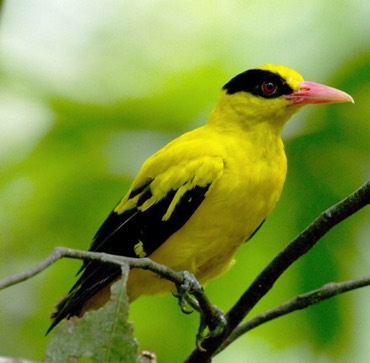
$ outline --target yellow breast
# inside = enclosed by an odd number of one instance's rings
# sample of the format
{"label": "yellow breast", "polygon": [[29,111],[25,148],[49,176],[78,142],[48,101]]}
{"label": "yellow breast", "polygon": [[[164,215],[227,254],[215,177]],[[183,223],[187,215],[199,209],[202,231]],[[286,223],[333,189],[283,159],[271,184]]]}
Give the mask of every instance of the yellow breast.
{"label": "yellow breast", "polygon": [[[212,186],[207,194],[205,199],[185,225],[175,233],[153,253],[150,257],[157,262],[165,264],[176,270],[187,270],[193,272],[202,283],[223,273],[229,268],[232,263],[234,255],[242,243],[246,241],[272,210],[280,196],[286,176],[286,159],[282,142],[280,136],[272,134],[268,129],[264,134],[260,129],[257,136],[241,134],[236,137],[235,133],[228,134],[206,126],[196,130],[202,140],[202,149],[194,152],[198,152],[200,158],[205,153],[220,158],[223,162],[223,173]],[[129,280],[128,289],[131,300],[144,293],[152,294],[171,289],[171,284],[148,272],[136,270],[132,272]],[[192,131],[191,139],[197,138]],[[203,138],[203,132],[208,138]],[[140,280],[140,287],[136,286]]]}

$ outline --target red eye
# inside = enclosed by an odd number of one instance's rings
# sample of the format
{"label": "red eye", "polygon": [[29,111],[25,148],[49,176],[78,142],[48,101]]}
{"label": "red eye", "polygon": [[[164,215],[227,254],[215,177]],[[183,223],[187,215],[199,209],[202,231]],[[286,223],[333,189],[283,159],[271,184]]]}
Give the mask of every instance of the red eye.
{"label": "red eye", "polygon": [[266,82],[263,83],[261,87],[263,93],[267,95],[272,95],[276,92],[277,88],[277,85],[275,83],[266,81]]}

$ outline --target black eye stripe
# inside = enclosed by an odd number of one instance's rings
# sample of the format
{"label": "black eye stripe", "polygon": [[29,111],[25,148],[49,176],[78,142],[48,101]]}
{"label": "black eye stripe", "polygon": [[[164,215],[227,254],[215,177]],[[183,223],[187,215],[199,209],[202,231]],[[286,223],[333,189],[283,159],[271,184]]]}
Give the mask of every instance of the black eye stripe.
{"label": "black eye stripe", "polygon": [[[252,94],[258,96],[265,98],[276,98],[284,95],[293,93],[292,88],[286,83],[285,79],[280,76],[279,75],[269,71],[257,69],[253,69],[244,72],[238,75],[229,81],[223,88],[227,94],[234,94],[238,92],[247,92]],[[262,85],[265,83],[272,83],[276,85],[276,91],[271,93],[264,92]]]}

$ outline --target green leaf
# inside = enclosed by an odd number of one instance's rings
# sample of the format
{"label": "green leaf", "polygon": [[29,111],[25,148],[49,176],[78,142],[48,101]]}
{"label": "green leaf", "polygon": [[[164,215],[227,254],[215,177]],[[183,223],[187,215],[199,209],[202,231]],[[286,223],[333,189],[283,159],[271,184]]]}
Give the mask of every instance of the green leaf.
{"label": "green leaf", "polygon": [[132,336],[133,329],[131,324],[127,322],[129,306],[127,296],[125,291],[128,272],[128,267],[122,268],[122,278],[111,287],[111,299],[105,306],[98,310],[85,313],[82,318],[72,318],[63,322],[58,326],[47,347],[45,358],[45,362],[51,363],[62,362],[72,362],[127,363],[137,362],[137,355],[138,345],[136,339]]}

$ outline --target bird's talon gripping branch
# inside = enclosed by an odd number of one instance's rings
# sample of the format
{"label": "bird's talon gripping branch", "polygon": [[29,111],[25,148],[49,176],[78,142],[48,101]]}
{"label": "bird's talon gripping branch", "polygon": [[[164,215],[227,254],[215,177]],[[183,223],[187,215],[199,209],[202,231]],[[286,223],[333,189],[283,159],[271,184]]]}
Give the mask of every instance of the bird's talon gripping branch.
{"label": "bird's talon gripping branch", "polygon": [[225,315],[222,310],[216,307],[214,307],[214,311],[213,324],[212,322],[213,327],[209,334],[212,337],[221,335],[225,332],[227,325],[227,320]]}
{"label": "bird's talon gripping branch", "polygon": [[188,271],[183,271],[182,273],[183,279],[183,283],[181,286],[181,288],[186,289],[188,294],[193,294],[191,293],[202,291],[202,288],[200,284],[194,275]]}
{"label": "bird's talon gripping branch", "polygon": [[202,344],[206,337],[204,334],[204,331],[207,327],[207,325],[201,313],[200,318],[200,323],[196,336],[196,346],[199,351],[207,351],[203,348]]}
{"label": "bird's talon gripping branch", "polygon": [[[205,351],[202,345],[203,341],[207,338],[215,337],[223,334],[226,330],[227,324],[227,320],[225,315],[222,310],[214,306],[212,307],[213,315],[210,322],[206,322],[205,316],[201,313],[200,318],[201,316],[200,323],[196,337],[196,345],[197,349],[201,351]],[[209,330],[208,334],[203,334],[207,326]]]}
{"label": "bird's talon gripping branch", "polygon": [[193,310],[189,310],[188,307],[188,301],[183,297],[179,297],[179,302],[180,308],[183,313],[188,315],[193,313]]}
{"label": "bird's talon gripping branch", "polygon": [[202,291],[202,287],[193,274],[187,271],[180,272],[184,281],[181,284],[177,285],[177,294],[173,293],[174,296],[178,298],[180,307],[182,312],[186,314],[189,314],[193,312],[193,310],[188,310],[188,305],[192,306],[196,310],[200,310],[197,301],[190,296],[195,292]]}
{"label": "bird's talon gripping branch", "polygon": [[194,311],[192,310],[188,310],[188,305],[192,305],[191,306],[193,305],[189,303],[190,296],[186,295],[183,295],[179,293],[172,292],[172,295],[176,298],[178,299],[178,303],[182,312],[185,314],[190,314]]}
{"label": "bird's talon gripping branch", "polygon": [[205,349],[204,349],[202,345],[204,341],[205,338],[203,334],[204,330],[207,327],[203,326],[203,328],[200,324],[196,337],[195,341],[195,345],[199,351],[204,352],[207,350]]}

